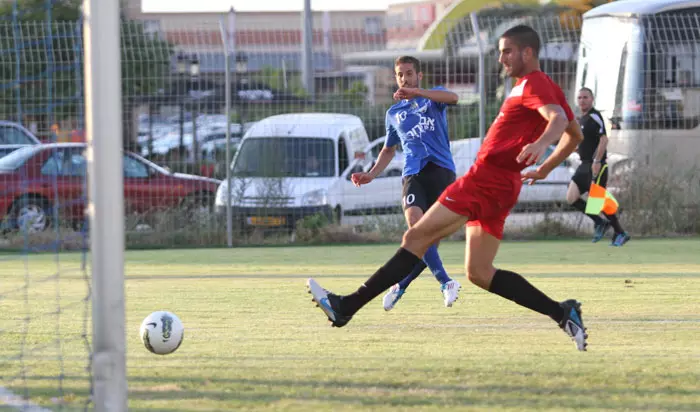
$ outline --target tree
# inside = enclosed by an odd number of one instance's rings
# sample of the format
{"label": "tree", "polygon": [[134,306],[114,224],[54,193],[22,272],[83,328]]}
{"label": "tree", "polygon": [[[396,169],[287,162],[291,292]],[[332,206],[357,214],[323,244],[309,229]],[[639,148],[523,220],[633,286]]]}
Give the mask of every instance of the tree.
{"label": "tree", "polygon": [[174,51],[172,45],[154,35],[146,33],[142,22],[130,20],[122,15],[121,47],[123,104],[124,130],[124,140],[125,144],[133,143],[137,133],[133,128],[133,110],[135,105],[141,101],[157,94],[158,91],[163,89],[170,76],[170,62]]}
{"label": "tree", "polygon": [[[79,119],[84,111],[83,80],[83,34],[81,16],[82,0],[17,0],[17,6],[13,2],[0,4],[0,37],[5,43],[0,45],[0,113],[3,119],[24,122],[31,119],[40,123],[42,130],[49,130],[48,124],[62,120]],[[167,42],[145,32],[142,22],[129,20],[122,14],[121,19],[121,41],[123,109],[125,119],[131,119],[134,103],[155,94],[164,84],[168,77],[172,46]],[[132,121],[126,121],[124,130],[125,141],[134,134],[131,128]]]}

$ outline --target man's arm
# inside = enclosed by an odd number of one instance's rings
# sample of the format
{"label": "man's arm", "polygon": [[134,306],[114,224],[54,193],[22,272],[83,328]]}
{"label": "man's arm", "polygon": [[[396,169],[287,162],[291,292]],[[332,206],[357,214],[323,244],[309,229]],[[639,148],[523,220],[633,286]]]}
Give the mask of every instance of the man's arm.
{"label": "man's arm", "polygon": [[571,120],[564,131],[564,133],[552,154],[539,166],[537,170],[547,175],[573,153],[581,142],[583,141],[583,135],[577,120]]}
{"label": "man's arm", "polygon": [[375,178],[384,171],[395,155],[396,149],[396,145],[392,146],[384,146],[380,152],[376,162],[372,169],[368,173],[373,180]]}
{"label": "man's arm", "polygon": [[424,89],[416,89],[416,95],[422,97],[426,98],[439,103],[451,104],[455,104],[458,102],[459,98],[457,94],[453,92],[446,90]]}
{"label": "man's arm", "polygon": [[548,123],[542,135],[538,138],[537,143],[540,143],[546,146],[552,145],[559,140],[564,132],[570,127],[570,123],[564,110],[560,105],[552,104],[548,104],[538,108],[539,113]]}
{"label": "man's arm", "polygon": [[600,163],[604,154],[606,153],[609,138],[604,134],[600,136],[600,140],[594,155],[593,162],[596,163]]}

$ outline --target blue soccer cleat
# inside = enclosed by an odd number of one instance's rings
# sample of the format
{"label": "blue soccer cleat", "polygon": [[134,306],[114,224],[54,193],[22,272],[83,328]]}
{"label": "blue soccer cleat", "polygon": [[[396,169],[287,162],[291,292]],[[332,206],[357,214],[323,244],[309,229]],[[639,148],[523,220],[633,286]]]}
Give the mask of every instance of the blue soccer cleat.
{"label": "blue soccer cleat", "polygon": [[631,237],[626,233],[621,233],[615,234],[615,235],[610,245],[612,246],[619,247],[623,246],[623,245],[629,241]]}

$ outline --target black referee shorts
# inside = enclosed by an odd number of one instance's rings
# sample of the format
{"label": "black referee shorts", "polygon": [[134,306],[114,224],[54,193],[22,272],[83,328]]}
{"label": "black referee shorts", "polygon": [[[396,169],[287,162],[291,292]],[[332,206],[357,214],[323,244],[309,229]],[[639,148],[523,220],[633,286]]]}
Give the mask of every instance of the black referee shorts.
{"label": "black referee shorts", "polygon": [[[588,193],[591,183],[598,180],[598,176],[594,176],[592,172],[592,162],[583,162],[578,167],[571,180],[578,186],[580,194]],[[603,187],[607,187],[608,173],[608,168],[604,162],[601,165],[602,174],[598,183]]]}
{"label": "black referee shorts", "polygon": [[402,203],[404,212],[407,208],[415,206],[418,207],[425,213],[437,200],[442,193],[456,178],[456,174],[450,170],[429,162],[419,173],[412,175],[403,177],[403,194]]}

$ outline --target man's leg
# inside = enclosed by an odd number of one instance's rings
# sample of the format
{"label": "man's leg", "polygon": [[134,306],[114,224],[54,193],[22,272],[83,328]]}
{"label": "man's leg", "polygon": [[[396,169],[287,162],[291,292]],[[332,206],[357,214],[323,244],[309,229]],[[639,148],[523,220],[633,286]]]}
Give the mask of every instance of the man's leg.
{"label": "man's leg", "polygon": [[[400,288],[405,290],[412,281],[416,279],[425,268],[428,267],[440,284],[444,284],[452,280],[447,274],[437,251],[439,242],[428,248],[423,258],[423,261],[405,278],[399,283]],[[409,228],[413,227],[424,215],[423,211],[418,207],[411,207],[406,210],[405,215],[407,223]]]}
{"label": "man's leg", "polygon": [[[436,201],[444,188],[454,181],[454,173],[447,179],[442,179],[442,170],[427,169],[418,174],[406,178],[403,190],[404,215],[409,228],[413,227],[423,216],[428,207]],[[405,278],[390,288],[383,298],[383,308],[388,311],[393,309],[396,304],[402,297],[411,283],[428,267],[440,284],[445,306],[450,307],[457,300],[460,287],[459,283],[453,280],[447,275],[437,250],[437,244],[428,248],[423,258]]]}
{"label": "man's leg", "polygon": [[[468,226],[467,231],[465,262],[467,276],[471,282],[485,290],[503,297],[529,309],[550,317],[562,327],[576,342],[579,350],[585,350],[586,343],[585,331],[580,318],[579,302],[569,301],[562,303],[556,302],[532,285],[522,276],[514,272],[495,268],[493,263],[500,244],[500,240],[488,232],[481,226]],[[572,308],[575,312],[575,319],[579,322],[573,327],[577,329],[573,335],[565,328],[571,320]]]}
{"label": "man's leg", "polygon": [[352,294],[344,296],[339,296],[326,291],[312,279],[308,279],[307,286],[315,301],[326,314],[333,325],[339,327],[345,325],[360,308],[406,276],[420,261],[425,252],[430,246],[446,236],[453,233],[466,223],[467,217],[451,211],[438,202],[434,204],[420,220],[404,234],[402,243],[395,255]]}
{"label": "man's leg", "polygon": [[600,216],[596,215],[586,214],[586,202],[582,197],[581,192],[577,183],[572,180],[569,185],[567,191],[566,198],[568,203],[573,207],[590,218],[596,226],[602,224],[604,220]]}
{"label": "man's leg", "polygon": [[[426,251],[426,254],[423,259],[409,275],[399,282],[399,287],[404,290],[408,287],[413,280],[415,280],[426,267],[430,267],[432,272],[433,268],[431,266]],[[413,227],[424,215],[423,210],[416,206],[410,207],[405,211],[405,217],[409,228]],[[445,283],[451,279],[447,275],[442,267],[442,271],[437,274],[433,273],[440,283]],[[433,248],[432,245],[429,250]]]}
{"label": "man's leg", "polygon": [[[622,246],[630,240],[630,236],[626,233],[619,221],[617,214],[608,215],[604,213],[614,230],[613,240],[612,238],[611,246]],[[602,173],[603,173],[600,177],[600,185],[607,188],[608,172],[607,166]]]}
{"label": "man's leg", "polygon": [[593,243],[597,242],[603,238],[609,226],[609,222],[597,215],[586,214],[585,210],[586,208],[586,203],[583,199],[581,190],[579,186],[582,182],[578,182],[582,178],[574,176],[568,187],[566,198],[568,203],[573,207],[594,221],[594,232]]}
{"label": "man's leg", "polygon": [[[421,260],[413,269],[409,274],[398,283],[392,286],[383,298],[383,306],[386,311],[393,309],[397,302],[401,299],[409,285],[420,275],[427,266],[425,260]],[[413,227],[423,216],[423,210],[417,206],[412,206],[405,209],[404,214],[407,224],[409,228]]]}
{"label": "man's leg", "polygon": [[445,271],[442,261],[438,253],[438,249],[439,241],[429,247],[423,258],[434,275],[441,285],[440,287],[445,307],[451,307],[458,298],[458,295],[462,285],[456,280],[450,278]]}
{"label": "man's leg", "polygon": [[604,213],[604,214],[609,221],[614,230],[615,235],[620,234],[625,232],[621,225],[617,216],[617,214],[613,214],[611,215]]}
{"label": "man's leg", "polygon": [[628,242],[631,238],[629,234],[625,232],[620,223],[617,214],[610,215],[606,214],[604,215],[607,217],[614,229],[614,233],[612,241],[610,245],[618,247],[622,246]]}

